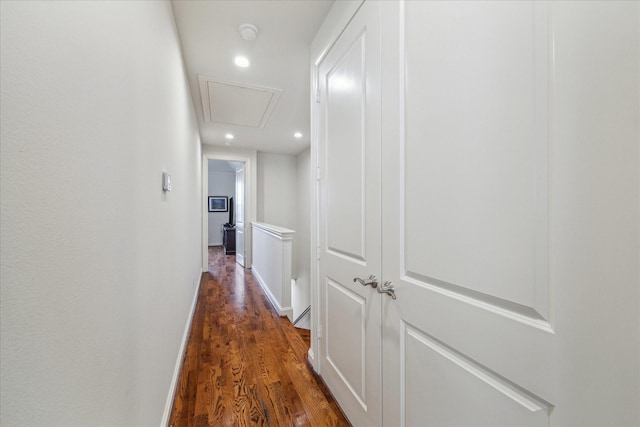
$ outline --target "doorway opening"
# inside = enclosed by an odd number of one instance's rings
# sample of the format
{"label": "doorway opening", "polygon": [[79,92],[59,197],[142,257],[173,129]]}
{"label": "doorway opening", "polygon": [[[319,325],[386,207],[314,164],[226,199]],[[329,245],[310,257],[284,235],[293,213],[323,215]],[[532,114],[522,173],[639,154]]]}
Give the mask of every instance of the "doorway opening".
{"label": "doorway opening", "polygon": [[[202,169],[203,214],[202,221],[202,265],[203,271],[207,271],[209,262],[209,246],[221,246],[228,255],[235,255],[237,261],[243,268],[251,268],[251,233],[250,226],[245,226],[255,220],[255,175],[254,170],[255,156],[241,154],[213,153],[204,153]],[[215,204],[210,207],[210,202]]]}
{"label": "doorway opening", "polygon": [[243,201],[244,195],[244,162],[213,160],[208,160],[208,170],[207,177],[208,185],[207,206],[208,210],[207,215],[208,228],[207,243],[209,250],[213,247],[222,247],[224,255],[235,255],[238,263],[244,267],[244,205]]}

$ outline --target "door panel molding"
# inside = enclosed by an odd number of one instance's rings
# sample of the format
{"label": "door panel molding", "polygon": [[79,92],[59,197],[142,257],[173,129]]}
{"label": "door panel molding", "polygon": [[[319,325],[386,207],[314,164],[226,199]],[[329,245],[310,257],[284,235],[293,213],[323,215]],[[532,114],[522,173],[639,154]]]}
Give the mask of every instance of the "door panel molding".
{"label": "door panel molding", "polygon": [[367,225],[366,208],[366,141],[367,105],[366,44],[366,32],[360,32],[326,74],[324,85],[326,92],[324,104],[326,118],[325,127],[326,142],[325,159],[326,168],[333,172],[326,175],[326,234],[327,250],[359,262],[366,262],[366,229]]}
{"label": "door panel molding", "polygon": [[[460,402],[466,399],[475,400],[460,417],[459,422],[465,425],[471,420],[480,425],[526,425],[549,426],[553,405],[521,386],[500,375],[427,333],[403,321],[401,329],[401,393],[405,393],[407,389],[420,390],[419,383],[428,383],[442,399],[450,398],[452,402]],[[432,396],[402,396],[401,400],[407,403],[401,407],[401,426],[415,425],[409,412],[418,412],[427,425],[439,425],[438,412],[450,410],[442,408]],[[428,373],[422,368],[426,364],[435,364],[439,367],[437,373],[432,366]],[[417,360],[423,365],[413,369],[406,368]],[[476,390],[481,392],[468,395],[468,390]],[[443,384],[438,384],[438,377],[442,374]],[[407,386],[412,381],[416,386]],[[424,415],[435,418],[424,419]],[[420,405],[413,408],[414,402]],[[497,392],[504,397],[496,396]],[[475,407],[478,411],[469,410]]]}
{"label": "door panel molding", "polygon": [[452,299],[481,309],[541,330],[550,333],[554,333],[552,326],[547,320],[543,319],[537,311],[531,307],[526,306],[481,293],[444,282],[439,281],[435,279],[414,274],[409,273],[401,277],[401,280],[407,282]]}
{"label": "door panel molding", "polygon": [[[483,141],[470,139],[460,142],[459,138],[478,137],[486,124],[484,120],[462,126],[476,126],[478,131],[464,133],[456,126],[451,127],[450,133],[411,133],[413,125],[431,131],[424,122],[432,110],[436,116],[443,106],[438,97],[441,91],[455,96],[455,85],[450,91],[446,86],[449,73],[445,71],[437,78],[438,64],[461,60],[453,48],[444,52],[440,45],[449,40],[423,40],[429,35],[424,22],[410,23],[410,17],[429,16],[439,11],[447,18],[448,33],[458,47],[477,54],[461,66],[471,81],[483,65],[485,56],[490,54],[499,35],[483,43],[474,39],[457,40],[456,23],[449,15],[468,14],[469,4],[400,2],[398,66],[400,70],[399,132],[400,174],[400,276],[404,280],[531,326],[552,332],[551,291],[549,277],[549,225],[548,80],[551,49],[547,5],[543,2],[493,5],[498,12],[512,16],[517,12],[523,22],[531,21],[531,33],[522,35],[523,41],[530,41],[531,49],[515,41],[500,47],[506,52],[523,52],[519,69],[510,70],[512,63],[504,63],[503,75],[516,76],[523,69],[528,69],[532,85],[520,88],[528,97],[528,102],[522,102],[523,114],[512,113],[522,124],[522,129],[514,128],[510,133],[520,138],[514,153],[526,146],[527,153],[518,160],[525,168],[488,158],[485,162],[492,168],[503,167],[504,171],[481,173],[474,182],[445,178],[478,168],[478,160],[474,158],[468,161],[462,158],[475,150],[480,157],[488,144],[502,137],[505,141],[491,149],[499,154],[512,144],[506,135],[485,136],[483,147],[473,148]],[[513,197],[521,197],[527,209],[507,215],[497,203],[501,198],[496,185],[504,181],[505,203],[514,205]],[[458,166],[459,172],[449,169],[437,170],[438,156],[442,156],[444,164]],[[499,32],[491,12],[482,24],[491,25],[492,32]],[[409,37],[422,53],[413,55],[407,44]],[[433,84],[421,83],[420,76],[435,74]],[[521,186],[514,187],[511,180],[513,173],[520,173]],[[488,102],[481,92],[466,102]],[[506,92],[505,100],[511,102],[520,95]],[[485,5],[479,4],[475,13],[481,17]],[[503,120],[503,117],[487,116],[488,120]],[[466,154],[451,154],[452,147]],[[492,68],[483,75],[501,72]],[[437,129],[439,120],[433,117],[432,122]],[[467,21],[461,18],[460,25],[466,27]],[[427,63],[423,62],[426,56],[434,57]],[[459,76],[450,84],[459,84]],[[434,108],[429,111],[429,97]],[[495,237],[491,234],[493,230],[500,233]],[[460,270],[457,265],[465,265],[466,269]],[[434,145],[438,138],[444,142]],[[517,80],[512,85],[519,89]],[[521,230],[530,230],[521,236]],[[524,278],[521,272],[530,272]],[[438,176],[444,183],[435,181]]]}
{"label": "door panel molding", "polygon": [[366,396],[366,369],[367,365],[366,356],[366,299],[331,278],[327,277],[326,288],[326,315],[327,323],[325,337],[325,352],[327,360],[342,379],[363,409],[367,411]]}

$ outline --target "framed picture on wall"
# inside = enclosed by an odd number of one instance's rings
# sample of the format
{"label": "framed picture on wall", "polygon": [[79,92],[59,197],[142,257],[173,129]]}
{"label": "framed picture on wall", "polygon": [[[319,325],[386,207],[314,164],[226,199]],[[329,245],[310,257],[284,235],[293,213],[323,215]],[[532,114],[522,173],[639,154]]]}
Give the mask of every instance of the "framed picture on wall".
{"label": "framed picture on wall", "polygon": [[228,198],[225,196],[213,196],[208,198],[208,212],[228,212]]}

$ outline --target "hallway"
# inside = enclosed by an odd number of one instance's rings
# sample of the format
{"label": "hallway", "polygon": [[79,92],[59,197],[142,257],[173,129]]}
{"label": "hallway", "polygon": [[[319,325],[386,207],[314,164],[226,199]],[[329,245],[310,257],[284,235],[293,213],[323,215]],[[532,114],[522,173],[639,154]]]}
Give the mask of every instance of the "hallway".
{"label": "hallway", "polygon": [[174,402],[170,425],[175,427],[212,425],[221,426],[256,425],[279,426],[344,426],[349,425],[337,406],[322,384],[317,381],[306,361],[308,344],[286,318],[280,318],[274,312],[262,291],[254,281],[250,271],[244,270],[235,263],[235,256],[224,256],[220,247],[209,248],[209,272],[203,275],[186,354]]}

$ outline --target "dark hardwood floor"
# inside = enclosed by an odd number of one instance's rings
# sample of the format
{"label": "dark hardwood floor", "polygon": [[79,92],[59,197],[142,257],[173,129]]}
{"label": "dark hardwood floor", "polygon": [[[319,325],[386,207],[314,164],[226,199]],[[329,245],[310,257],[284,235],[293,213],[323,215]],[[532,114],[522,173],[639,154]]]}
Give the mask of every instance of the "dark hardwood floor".
{"label": "dark hardwood floor", "polygon": [[245,270],[235,263],[235,256],[225,256],[220,248],[209,248],[209,272],[203,275],[186,353],[170,420],[171,426],[243,426],[252,425],[275,426],[349,426],[348,422],[322,383],[316,377],[306,362],[310,336],[305,332],[300,333],[287,319],[277,316],[249,270]]}

